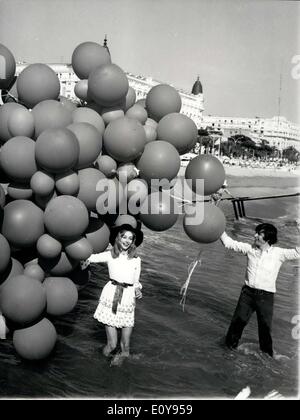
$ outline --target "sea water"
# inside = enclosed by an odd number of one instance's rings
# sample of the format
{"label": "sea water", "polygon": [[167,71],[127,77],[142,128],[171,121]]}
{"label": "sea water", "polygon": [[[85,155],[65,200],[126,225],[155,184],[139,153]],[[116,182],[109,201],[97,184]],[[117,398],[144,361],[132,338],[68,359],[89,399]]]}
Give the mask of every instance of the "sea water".
{"label": "sea water", "polygon": [[[293,333],[295,316],[299,315],[298,297],[299,261],[286,262],[282,267],[278,278],[273,323],[274,350],[280,356],[275,360],[260,352],[258,344],[257,324],[255,314],[245,330],[238,349],[232,352],[224,347],[224,338],[232,317],[243,282],[247,259],[241,255],[224,249],[220,241],[207,245],[199,244],[189,239],[184,232],[181,215],[175,226],[164,232],[155,232],[145,229],[145,240],[139,251],[142,261],[143,298],[137,301],[136,322],[132,337],[132,356],[119,367],[110,365],[110,361],[102,356],[102,348],[106,340],[104,328],[93,317],[101,291],[108,279],[107,267],[93,264],[91,280],[79,293],[79,301],[75,309],[69,314],[53,321],[58,333],[58,340],[55,350],[47,360],[36,362],[22,361],[14,351],[11,339],[0,341],[0,398],[45,398],[160,399],[166,398],[179,399],[234,398],[246,385],[252,389],[251,397],[261,398],[274,388],[287,398],[294,398],[298,393],[298,348],[299,342]],[[227,218],[227,232],[235,239],[252,242],[255,226],[262,221],[274,222],[279,231],[279,246],[292,247],[300,242],[294,219],[299,215],[299,205],[297,197],[246,202],[246,218],[235,221],[232,206],[228,201],[220,205]],[[268,178],[239,179],[228,177],[229,187],[233,194],[245,196],[255,196],[288,194],[299,190],[297,183],[284,179],[268,184]],[[184,310],[180,303],[180,289],[187,277],[188,267],[202,249],[201,260],[191,278]]]}

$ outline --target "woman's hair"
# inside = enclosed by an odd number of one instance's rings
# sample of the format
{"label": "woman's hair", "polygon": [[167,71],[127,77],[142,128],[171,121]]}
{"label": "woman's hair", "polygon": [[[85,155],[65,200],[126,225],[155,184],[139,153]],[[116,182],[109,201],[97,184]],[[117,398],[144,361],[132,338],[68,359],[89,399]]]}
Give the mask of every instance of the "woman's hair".
{"label": "woman's hair", "polygon": [[266,223],[262,223],[257,226],[255,230],[257,234],[264,233],[264,240],[270,244],[268,245],[272,245],[276,243],[277,241],[277,231],[276,227],[271,224]]}
{"label": "woman's hair", "polygon": [[[114,243],[111,252],[113,258],[117,258],[120,255],[121,251],[120,239],[125,232],[128,232],[128,230],[124,229],[126,230],[121,230],[117,235]],[[127,251],[128,257],[129,259],[133,258],[137,256],[135,241],[136,237],[134,233],[130,231],[131,232],[133,236],[133,240],[131,245],[130,246]]]}

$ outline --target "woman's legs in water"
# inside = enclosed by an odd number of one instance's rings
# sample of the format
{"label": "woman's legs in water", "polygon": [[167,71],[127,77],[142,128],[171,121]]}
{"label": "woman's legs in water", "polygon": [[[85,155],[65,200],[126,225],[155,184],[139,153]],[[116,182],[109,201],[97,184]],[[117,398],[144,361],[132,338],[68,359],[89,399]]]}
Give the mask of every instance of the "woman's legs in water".
{"label": "woman's legs in water", "polygon": [[103,349],[103,353],[105,356],[109,356],[109,355],[117,346],[117,342],[118,338],[117,329],[114,327],[110,327],[112,326],[105,325],[105,327],[107,338],[107,343],[105,347]]}
{"label": "woman's legs in water", "polygon": [[127,356],[129,356],[130,350],[130,342],[131,336],[133,329],[133,327],[124,327],[122,328],[121,343],[120,341],[121,349],[121,354],[126,357]]}

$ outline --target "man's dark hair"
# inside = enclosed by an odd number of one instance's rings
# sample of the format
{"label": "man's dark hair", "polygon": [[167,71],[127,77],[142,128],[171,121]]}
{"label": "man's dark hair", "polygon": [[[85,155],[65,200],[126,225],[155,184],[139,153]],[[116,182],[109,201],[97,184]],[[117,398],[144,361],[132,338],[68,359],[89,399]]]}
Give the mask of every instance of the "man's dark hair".
{"label": "man's dark hair", "polygon": [[270,244],[268,245],[272,245],[276,243],[277,241],[277,229],[274,225],[267,223],[262,223],[257,226],[255,230],[257,234],[264,233],[264,240]]}

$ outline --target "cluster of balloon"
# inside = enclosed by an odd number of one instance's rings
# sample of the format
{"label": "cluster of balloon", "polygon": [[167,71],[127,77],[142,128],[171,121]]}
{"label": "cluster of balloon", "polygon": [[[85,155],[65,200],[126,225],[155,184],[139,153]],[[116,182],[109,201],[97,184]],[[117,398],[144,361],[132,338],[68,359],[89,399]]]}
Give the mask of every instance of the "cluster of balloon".
{"label": "cluster of balloon", "polygon": [[[167,192],[163,181],[174,186],[180,167],[180,155],[192,149],[197,139],[197,127],[191,119],[181,113],[181,97],[173,87],[163,84],[152,87],[144,101],[137,100],[135,90],[129,86],[125,72],[111,61],[111,56],[105,47],[93,42],[83,42],[75,48],[72,55],[72,67],[79,80],[75,86],[74,93],[80,101],[74,103],[60,95],[60,82],[54,71],[45,64],[29,64],[18,76],[15,85],[17,102],[5,102],[0,109],[0,309],[13,328],[13,343],[18,354],[25,359],[36,360],[46,358],[53,350],[57,337],[54,325],[47,317],[63,316],[73,310],[78,299],[78,291],[90,278],[79,270],[80,261],[105,250],[109,243],[111,225],[128,223],[135,227],[142,223],[153,231],[165,231],[176,223],[179,212],[176,201]],[[221,186],[222,175],[214,160],[191,162],[186,175],[192,180],[202,177],[209,186],[207,195]],[[214,209],[205,220],[205,228],[189,229],[189,220],[184,222],[185,231],[194,240],[207,243],[221,233],[222,225],[215,220],[220,218],[218,209]],[[4,78],[0,79],[0,89],[10,89],[15,73],[15,61],[11,52],[0,44],[0,56],[6,56],[7,68]],[[132,201],[138,202],[138,210],[135,214],[130,210]],[[153,188],[153,180],[159,183],[159,190]],[[121,211],[125,202],[126,211]]]}

